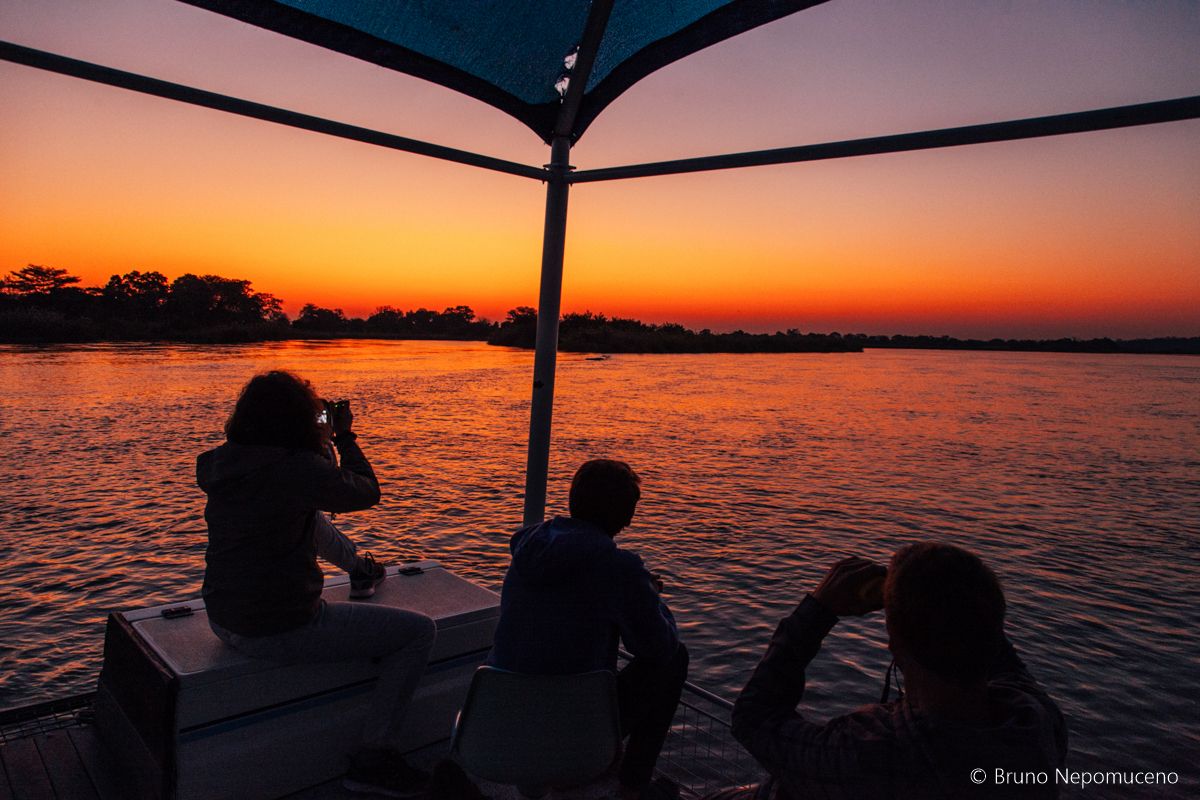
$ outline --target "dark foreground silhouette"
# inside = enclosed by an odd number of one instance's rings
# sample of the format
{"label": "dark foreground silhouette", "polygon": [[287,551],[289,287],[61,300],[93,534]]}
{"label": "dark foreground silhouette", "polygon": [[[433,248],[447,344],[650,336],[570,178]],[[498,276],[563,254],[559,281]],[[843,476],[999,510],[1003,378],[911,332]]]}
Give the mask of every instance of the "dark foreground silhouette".
{"label": "dark foreground silhouette", "polygon": [[[777,627],[765,654],[732,708],[733,735],[767,771],[763,787],[733,787],[717,796],[722,800],[750,800],[757,797],[817,797],[840,800],[875,798],[1056,798],[1059,791],[1053,780],[1026,787],[1019,776],[1050,773],[1063,766],[1067,751],[1066,725],[1057,705],[1026,668],[1006,635],[1004,592],[994,573],[975,555],[953,545],[925,542],[905,546],[895,553],[887,567],[856,556],[841,560]],[[822,722],[805,715],[805,675],[820,649],[837,651],[837,636],[829,636],[841,618],[868,616],[881,610],[892,660],[879,702]],[[899,695],[892,700],[894,677]],[[845,698],[848,707],[862,700]]]}

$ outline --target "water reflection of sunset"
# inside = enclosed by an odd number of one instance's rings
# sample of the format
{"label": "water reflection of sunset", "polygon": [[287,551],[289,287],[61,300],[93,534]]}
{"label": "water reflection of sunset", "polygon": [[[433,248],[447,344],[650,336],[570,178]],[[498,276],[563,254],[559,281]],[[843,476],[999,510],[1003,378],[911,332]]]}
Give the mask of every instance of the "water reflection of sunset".
{"label": "water reflection of sunset", "polygon": [[[1182,748],[1162,747],[1163,741],[1197,740],[1189,685],[1177,677],[1195,670],[1193,627],[1200,511],[1194,467],[1200,439],[1195,357],[872,350],[854,354],[620,355],[598,362],[576,354],[561,354],[547,512],[565,512],[570,476],[583,460],[604,455],[628,460],[641,474],[644,494],[632,527],[619,539],[663,575],[701,684],[729,697],[740,690],[778,620],[838,556],[853,553],[880,559],[903,543],[926,537],[959,543],[983,555],[1006,582],[1013,638],[1070,718],[1075,766],[1104,765],[1117,752],[1146,765],[1179,768]],[[0,619],[0,657],[11,663],[10,697],[30,701],[94,688],[106,611],[195,597],[204,567],[203,495],[194,483],[194,456],[222,441],[221,427],[242,384],[256,371],[286,366],[311,379],[323,396],[353,401],[358,434],[383,486],[383,501],[368,511],[339,515],[336,522],[386,562],[429,556],[487,586],[498,587],[508,563],[508,537],[520,522],[531,353],[477,343],[333,341],[294,341],[222,347],[177,345],[0,346],[0,379],[6,387],[7,440],[17,457],[5,462],[10,501],[0,506],[0,545],[13,544],[0,572],[11,613]],[[845,620],[812,683],[814,714],[840,713],[849,698],[870,698],[887,663],[884,628],[877,619]],[[1107,680],[1127,687],[1097,706],[1094,687]],[[53,580],[30,580],[53,564]]]}

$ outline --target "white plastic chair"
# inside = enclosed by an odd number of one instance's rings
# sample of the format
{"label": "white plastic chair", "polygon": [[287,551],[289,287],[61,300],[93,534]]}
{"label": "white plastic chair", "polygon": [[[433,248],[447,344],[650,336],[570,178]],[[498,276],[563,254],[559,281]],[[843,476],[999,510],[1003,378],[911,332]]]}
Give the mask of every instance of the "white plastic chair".
{"label": "white plastic chair", "polygon": [[570,675],[527,675],[485,666],[475,672],[464,706],[457,719],[451,746],[451,756],[472,776],[493,782],[514,785],[524,797],[541,797],[552,787],[584,784],[599,777],[614,763],[621,745],[615,674],[606,670]]}

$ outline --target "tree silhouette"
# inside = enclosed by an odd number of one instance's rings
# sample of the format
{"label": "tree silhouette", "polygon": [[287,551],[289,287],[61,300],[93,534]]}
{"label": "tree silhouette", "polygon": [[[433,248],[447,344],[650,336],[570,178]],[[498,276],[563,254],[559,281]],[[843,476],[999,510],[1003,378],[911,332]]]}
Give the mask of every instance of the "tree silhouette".
{"label": "tree silhouette", "polygon": [[505,319],[490,336],[488,340],[490,344],[519,347],[533,347],[536,339],[537,317],[537,309],[527,306],[519,306],[508,311]]}
{"label": "tree silhouette", "polygon": [[292,323],[293,327],[299,329],[333,332],[345,330],[348,326],[348,322],[342,309],[328,309],[310,303],[303,306],[299,315]]}
{"label": "tree silhouette", "polygon": [[407,331],[409,327],[405,318],[405,313],[391,306],[384,305],[377,308],[375,312],[368,317],[365,325],[366,329],[374,333],[397,334]]}
{"label": "tree silhouette", "polygon": [[152,321],[158,318],[169,297],[170,292],[168,281],[162,273],[156,271],[142,272],[135,270],[121,275],[113,274],[101,290],[101,296],[113,311],[139,321]]}
{"label": "tree silhouette", "polygon": [[48,267],[41,265],[30,264],[19,270],[12,271],[0,283],[4,292],[20,296],[41,295],[50,295],[66,287],[80,282],[80,278],[69,274],[66,270]]}
{"label": "tree silhouette", "polygon": [[169,295],[164,305],[164,310],[171,321],[187,326],[242,324],[256,324],[284,320],[281,301],[272,295],[253,291],[249,280],[231,279],[213,275],[198,276],[188,273],[177,278],[170,286]]}

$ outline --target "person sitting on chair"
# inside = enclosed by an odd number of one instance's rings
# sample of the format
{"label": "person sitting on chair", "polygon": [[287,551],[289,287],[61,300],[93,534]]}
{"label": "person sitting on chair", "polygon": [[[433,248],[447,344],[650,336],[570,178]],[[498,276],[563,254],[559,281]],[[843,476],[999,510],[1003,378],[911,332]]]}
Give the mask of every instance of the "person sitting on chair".
{"label": "person sitting on chair", "polygon": [[395,747],[407,706],[424,671],[435,637],[435,622],[424,614],[383,605],[322,600],[323,574],[317,563],[318,555],[351,573],[350,599],[370,597],[387,573],[369,554],[359,556],[354,545],[322,512],[346,512],[370,508],[380,500],[379,484],[352,431],[353,417],[348,403],[329,404],[319,400],[309,383],[287,372],[275,371],[254,376],[245,386],[225,427],[227,442],[198,456],[196,481],[207,495],[205,517],[209,531],[203,592],[210,627],[223,642],[250,657],[292,663],[379,659],[380,669],[358,751],[353,754],[345,782],[347,788],[404,797],[424,793],[428,777],[405,762]]}
{"label": "person sitting on chair", "polygon": [[[821,582],[777,628],[768,650],[734,705],[733,734],[771,775],[763,784],[718,792],[713,798],[894,798],[940,800],[944,798],[1057,797],[1052,771],[1064,763],[1067,731],[1059,708],[1032,677],[1004,633],[1005,597],[995,574],[976,556],[956,546],[927,542],[906,546],[895,553],[888,568],[857,557],[835,563]],[[796,710],[805,688],[805,671],[839,617],[866,615],[883,607],[890,650],[908,691],[889,703],[891,667],[881,701],[823,723],[810,721]],[[1014,787],[996,779],[997,770],[1051,775],[1047,784]]]}
{"label": "person sitting on chair", "polygon": [[573,478],[569,498],[570,517],[558,517],[519,530],[510,541],[512,560],[503,583],[500,614],[490,663],[502,669],[529,674],[568,674],[599,670],[616,670],[619,639],[634,659],[616,674],[622,735],[628,737],[618,774],[624,797],[637,799],[649,784],[686,679],[689,654],[680,642],[672,613],[661,599],[662,583],[634,552],[618,547],[613,538],[631,523],[640,494],[640,479],[627,463],[613,460],[591,460],[581,466]]}

